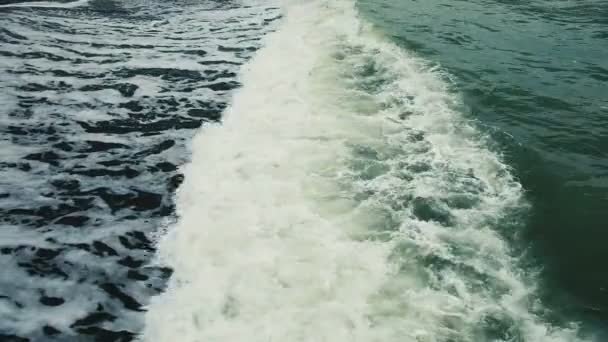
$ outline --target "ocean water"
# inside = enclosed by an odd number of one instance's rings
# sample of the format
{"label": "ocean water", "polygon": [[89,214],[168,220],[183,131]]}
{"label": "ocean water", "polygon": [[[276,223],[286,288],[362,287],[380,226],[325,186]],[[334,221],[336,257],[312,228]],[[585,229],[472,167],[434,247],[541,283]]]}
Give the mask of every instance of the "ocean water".
{"label": "ocean water", "polygon": [[279,9],[268,3],[217,1],[92,1],[71,3],[36,2],[0,7],[0,266],[0,341],[131,341],[143,327],[143,315],[149,297],[162,291],[172,270],[165,265],[151,264],[155,249],[155,237],[174,217],[173,193],[184,178],[178,168],[189,159],[190,139],[203,123],[219,120],[233,90],[239,86],[237,75],[240,66],[259,46],[259,38],[269,30],[280,14]]}
{"label": "ocean water", "polygon": [[602,341],[606,339],[606,234],[608,123],[608,7],[599,1],[526,1],[288,0],[180,1],[92,0],[72,2],[29,2],[0,6],[1,215],[0,338],[9,341],[278,341],[553,342]]}
{"label": "ocean water", "polygon": [[448,1],[374,1],[362,0],[359,7],[362,14],[376,25],[399,46],[414,52],[449,73],[453,91],[457,93],[465,106],[463,114],[492,139],[494,150],[499,152],[525,191],[525,198],[531,206],[521,230],[521,242],[531,262],[542,270],[541,296],[560,311],[595,324],[606,325],[608,304],[608,273],[603,263],[608,259],[608,250],[604,244],[608,231],[608,5],[602,1],[469,1],[456,3]]}

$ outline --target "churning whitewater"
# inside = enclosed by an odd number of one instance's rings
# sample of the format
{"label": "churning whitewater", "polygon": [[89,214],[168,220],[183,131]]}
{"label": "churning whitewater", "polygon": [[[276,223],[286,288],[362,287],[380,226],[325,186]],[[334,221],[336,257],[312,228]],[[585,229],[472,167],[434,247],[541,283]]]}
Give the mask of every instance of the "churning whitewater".
{"label": "churning whitewater", "polygon": [[166,292],[151,301],[142,338],[147,341],[333,341],[535,341],[577,341],[577,326],[557,326],[537,298],[533,271],[524,270],[509,245],[527,208],[521,187],[497,153],[487,147],[489,143],[462,114],[459,99],[451,93],[444,74],[389,42],[359,19],[352,0],[293,1],[284,3],[284,18],[278,30],[264,38],[265,46],[242,71],[243,87],[236,93],[221,125],[207,125],[192,142],[193,155],[177,197],[178,220],[159,241],[159,262],[175,269]]}

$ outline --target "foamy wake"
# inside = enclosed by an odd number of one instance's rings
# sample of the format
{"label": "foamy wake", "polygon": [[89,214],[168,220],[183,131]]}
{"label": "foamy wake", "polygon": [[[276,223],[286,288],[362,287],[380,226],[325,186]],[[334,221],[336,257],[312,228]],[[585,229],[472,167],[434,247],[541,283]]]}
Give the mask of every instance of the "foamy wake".
{"label": "foamy wake", "polygon": [[520,269],[503,236],[516,227],[518,212],[525,208],[521,188],[497,155],[486,148],[483,137],[460,117],[457,101],[435,71],[373,32],[358,19],[352,0],[313,0],[285,2],[285,16],[280,30],[266,37],[265,46],[243,71],[243,88],[236,94],[221,126],[207,126],[193,142],[193,160],[185,169],[186,180],[178,195],[179,220],[160,241],[160,261],[175,269],[168,290],[150,304],[143,339],[149,341],[334,341],[576,341],[576,327],[556,327],[543,320],[544,309],[535,299],[532,276]]}

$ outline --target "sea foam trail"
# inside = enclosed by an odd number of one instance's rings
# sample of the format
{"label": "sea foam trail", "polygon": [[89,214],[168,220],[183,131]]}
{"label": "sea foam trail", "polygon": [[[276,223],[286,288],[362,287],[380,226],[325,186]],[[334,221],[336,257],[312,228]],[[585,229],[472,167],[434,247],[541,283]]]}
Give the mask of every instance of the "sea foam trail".
{"label": "sea foam trail", "polygon": [[383,39],[358,19],[352,1],[286,1],[282,27],[265,38],[265,46],[243,70],[243,88],[236,94],[222,125],[206,127],[193,141],[193,161],[184,169],[186,178],[177,198],[179,220],[159,242],[159,260],[175,269],[168,290],[150,303],[143,340],[151,341],[387,341],[576,341],[576,326],[557,327],[544,320],[545,309],[535,299],[532,277],[520,269],[503,236],[517,227],[518,213],[525,209],[521,188],[497,155],[484,147],[484,138],[458,114],[458,103],[437,71]]}

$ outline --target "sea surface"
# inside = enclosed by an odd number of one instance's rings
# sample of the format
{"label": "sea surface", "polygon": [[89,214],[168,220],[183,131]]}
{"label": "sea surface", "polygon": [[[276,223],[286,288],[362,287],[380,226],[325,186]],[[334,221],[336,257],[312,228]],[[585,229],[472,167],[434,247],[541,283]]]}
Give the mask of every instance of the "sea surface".
{"label": "sea surface", "polygon": [[280,16],[279,9],[267,2],[209,1],[125,1],[93,0],[88,2],[66,3],[38,2],[0,8],[0,310],[0,341],[130,341],[143,328],[143,314],[149,298],[162,290],[172,270],[166,266],[150,264],[155,250],[155,236],[175,217],[173,194],[184,178],[178,168],[189,159],[189,141],[201,125],[219,120],[233,90],[240,85],[237,75],[239,68],[260,45],[259,39]]}
{"label": "sea surface", "polygon": [[88,0],[51,2],[0,0],[0,337],[0,341],[33,341],[386,342],[567,342],[608,340],[608,124],[608,3],[598,0],[460,1],[438,0]]}
{"label": "sea surface", "polygon": [[594,322],[605,327],[608,319],[608,269],[604,264],[608,259],[608,249],[605,243],[608,238],[608,2],[595,0],[573,1],[561,0],[503,1],[394,1],[360,0],[359,6],[363,15],[376,25],[397,45],[420,56],[448,73],[452,91],[458,94],[465,107],[462,114],[492,139],[493,149],[500,154],[525,192],[524,198],[531,206],[520,231],[521,239],[517,244],[526,249],[531,262],[542,271],[540,294],[560,312],[567,312],[585,322]]}

